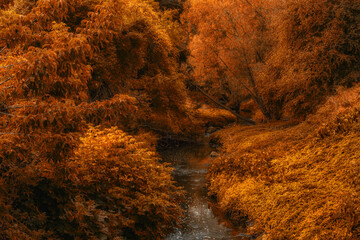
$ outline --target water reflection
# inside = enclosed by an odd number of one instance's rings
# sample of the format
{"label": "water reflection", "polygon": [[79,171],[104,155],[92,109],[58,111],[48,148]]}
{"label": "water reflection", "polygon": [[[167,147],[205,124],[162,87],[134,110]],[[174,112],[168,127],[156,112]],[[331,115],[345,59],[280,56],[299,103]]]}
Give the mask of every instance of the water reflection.
{"label": "water reflection", "polygon": [[177,230],[166,239],[169,240],[175,240],[180,239],[189,240],[202,239],[200,240],[211,239],[227,239],[248,240],[249,238],[244,234],[245,230],[240,228],[229,228],[229,223],[219,216],[215,216],[212,209],[209,206],[205,185],[205,178],[208,164],[211,159],[209,156],[212,150],[208,144],[197,145],[181,147],[176,149],[170,149],[162,152],[161,155],[166,162],[170,162],[175,169],[173,173],[175,180],[187,191],[185,211],[185,217],[183,221],[183,228]]}

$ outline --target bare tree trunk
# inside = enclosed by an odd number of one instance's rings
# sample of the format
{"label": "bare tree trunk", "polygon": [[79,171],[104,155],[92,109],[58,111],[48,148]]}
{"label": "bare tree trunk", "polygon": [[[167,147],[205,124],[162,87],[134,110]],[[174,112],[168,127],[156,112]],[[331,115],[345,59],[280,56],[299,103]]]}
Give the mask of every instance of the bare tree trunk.
{"label": "bare tree trunk", "polygon": [[230,112],[235,116],[238,118],[236,119],[241,119],[245,124],[250,125],[255,125],[255,122],[253,120],[249,119],[246,118],[242,116],[226,106],[217,101],[212,97],[209,95],[203,90],[200,87],[196,86],[195,86],[201,93],[213,102],[222,108]]}

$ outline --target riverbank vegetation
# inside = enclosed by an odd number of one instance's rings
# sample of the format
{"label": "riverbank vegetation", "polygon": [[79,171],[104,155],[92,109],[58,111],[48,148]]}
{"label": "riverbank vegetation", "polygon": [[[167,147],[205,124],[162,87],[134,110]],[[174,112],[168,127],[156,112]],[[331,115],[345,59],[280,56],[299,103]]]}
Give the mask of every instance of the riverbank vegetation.
{"label": "riverbank vegetation", "polygon": [[178,69],[179,46],[182,42],[180,24],[173,19],[174,12],[163,10],[153,1],[129,1],[125,0],[107,1],[77,1],[71,0],[57,1],[38,1],[17,0],[1,2],[0,25],[0,47],[1,51],[0,74],[1,129],[0,138],[0,239],[116,239],[124,236],[133,239],[144,239],[164,237],[178,222],[182,212],[179,207],[181,191],[170,178],[171,168],[159,162],[155,150],[156,132],[150,129],[160,129],[166,132],[189,132],[191,127],[185,124],[190,121],[190,115],[182,103],[186,101],[186,91],[182,76]]}
{"label": "riverbank vegetation", "polygon": [[204,88],[236,111],[253,110],[254,119],[278,120],[285,117],[294,117],[302,119],[315,110],[319,103],[323,102],[328,95],[334,94],[338,85],[350,87],[359,80],[359,13],[360,9],[358,1],[350,0],[339,1],[317,0],[309,1],[295,0],[291,1],[259,0],[248,1],[244,0],[225,1],[205,0],[189,0],[187,10],[184,14],[184,20],[187,24],[190,37],[189,46],[190,56],[189,61],[193,67],[192,76],[195,82]]}
{"label": "riverbank vegetation", "polygon": [[0,239],[162,239],[180,223],[182,191],[171,178],[171,167],[161,162],[156,149],[161,142],[196,142],[224,125],[234,125],[212,135],[222,144],[220,157],[212,162],[208,173],[209,192],[235,222],[246,217],[254,221],[252,232],[265,239],[355,239],[360,237],[358,170],[360,53],[360,2],[356,0],[228,0],[190,0],[186,1],[124,0],[1,0],[0,5]]}
{"label": "riverbank vegetation", "polygon": [[210,195],[216,198],[222,208],[235,223],[247,219],[253,222],[249,232],[260,239],[360,239],[359,184],[359,94],[358,83],[360,79],[359,59],[360,43],[360,5],[358,1],[299,0],[289,1],[229,1],[191,0],[185,15],[190,37],[189,50],[191,54],[189,60],[193,67],[192,75],[194,82],[239,113],[247,109],[255,121],[267,123],[249,127],[241,126],[229,127],[214,134],[212,140],[221,143],[221,156],[212,162],[207,176]]}
{"label": "riverbank vegetation", "polygon": [[213,137],[223,143],[221,157],[213,161],[208,173],[209,189],[209,194],[215,197],[222,208],[234,222],[243,221],[248,218],[254,222],[249,231],[261,239],[358,239],[360,233],[359,210],[358,206],[360,197],[359,179],[359,140],[360,104],[359,87],[349,90],[343,91],[328,100],[326,104],[304,122],[300,123],[288,122],[280,122],[249,127],[240,126],[227,128],[216,133]]}

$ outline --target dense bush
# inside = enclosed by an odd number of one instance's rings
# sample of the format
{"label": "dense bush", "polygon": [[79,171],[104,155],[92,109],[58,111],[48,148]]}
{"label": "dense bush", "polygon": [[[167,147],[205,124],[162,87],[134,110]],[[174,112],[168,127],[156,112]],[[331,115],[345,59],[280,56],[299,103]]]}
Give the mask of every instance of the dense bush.
{"label": "dense bush", "polygon": [[171,168],[158,162],[158,158],[150,141],[145,139],[152,139],[151,135],[141,135],[133,137],[116,128],[103,129],[90,127],[87,134],[80,139],[80,144],[76,148],[73,156],[63,162],[38,162],[34,159],[22,158],[27,151],[25,145],[21,145],[18,137],[3,139],[1,143],[8,147],[1,152],[2,166],[2,176],[7,178],[1,178],[1,239],[39,239],[43,238],[62,239],[97,239],[102,238],[113,239],[117,237],[127,236],[133,239],[151,239],[155,237],[164,237],[173,227],[177,226],[181,213],[180,204],[182,191],[174,183],[171,177]]}
{"label": "dense bush", "polygon": [[178,204],[180,199],[181,192],[179,188],[175,187],[171,175],[172,168],[160,163],[154,151],[150,149],[149,143],[145,142],[139,137],[137,139],[115,128],[100,130],[100,128],[90,128],[86,136],[81,139],[81,143],[75,151],[75,155],[67,164],[70,174],[69,179],[77,195],[72,203],[65,208],[65,218],[76,223],[77,228],[74,232],[81,236],[89,238],[91,236],[99,237],[100,233],[111,238],[117,236],[125,235],[131,239],[150,239],[164,237],[178,222],[181,210]]}
{"label": "dense bush", "polygon": [[[178,43],[181,30],[173,18],[174,11],[162,11],[156,2],[149,0],[128,1],[124,0],[81,0],[48,1],[17,0],[1,2],[0,15],[0,219],[0,239],[89,239],[114,238],[125,234],[140,238],[149,238],[155,235],[162,236],[176,224],[175,213],[179,216],[174,197],[178,193],[170,178],[170,169],[158,163],[152,149],[148,149],[146,135],[136,141],[122,131],[111,128],[115,126],[136,136],[142,132],[141,126],[161,125],[160,130],[179,131],[181,119],[187,119],[187,114],[181,104],[186,98],[183,76],[177,72]],[[110,163],[122,168],[144,166],[131,172],[133,177],[126,180],[113,173],[108,186],[101,186],[104,172],[111,172]],[[91,136],[80,139],[87,133],[89,124],[111,129],[97,132],[102,137],[100,142],[90,140]],[[96,148],[88,146],[87,153],[81,150],[87,143],[83,139],[101,144],[106,143],[101,154]],[[123,156],[112,156],[116,143],[119,152],[124,149]],[[101,159],[100,155],[107,152],[110,159]],[[80,161],[84,161],[83,168],[79,168]],[[158,181],[163,181],[168,186],[160,185]],[[128,161],[129,165],[123,165],[121,161]],[[149,220],[149,214],[155,215]]]}

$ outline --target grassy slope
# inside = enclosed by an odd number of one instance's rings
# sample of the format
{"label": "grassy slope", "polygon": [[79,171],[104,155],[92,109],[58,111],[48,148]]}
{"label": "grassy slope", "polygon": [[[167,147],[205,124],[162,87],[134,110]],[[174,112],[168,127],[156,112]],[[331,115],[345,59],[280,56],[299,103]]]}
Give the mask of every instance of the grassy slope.
{"label": "grassy slope", "polygon": [[[307,121],[297,125],[281,122],[249,127],[238,126],[225,129],[213,135],[223,143],[222,156],[211,163],[208,176],[210,194],[216,196],[222,209],[236,222],[245,216],[255,221],[255,225],[250,230],[256,233],[263,233],[261,239],[360,239],[360,109],[359,98],[355,97],[351,103],[347,100],[341,99],[340,94],[337,98],[331,99],[316,115],[311,117]],[[350,93],[349,96],[359,96],[356,88],[357,94]]]}

